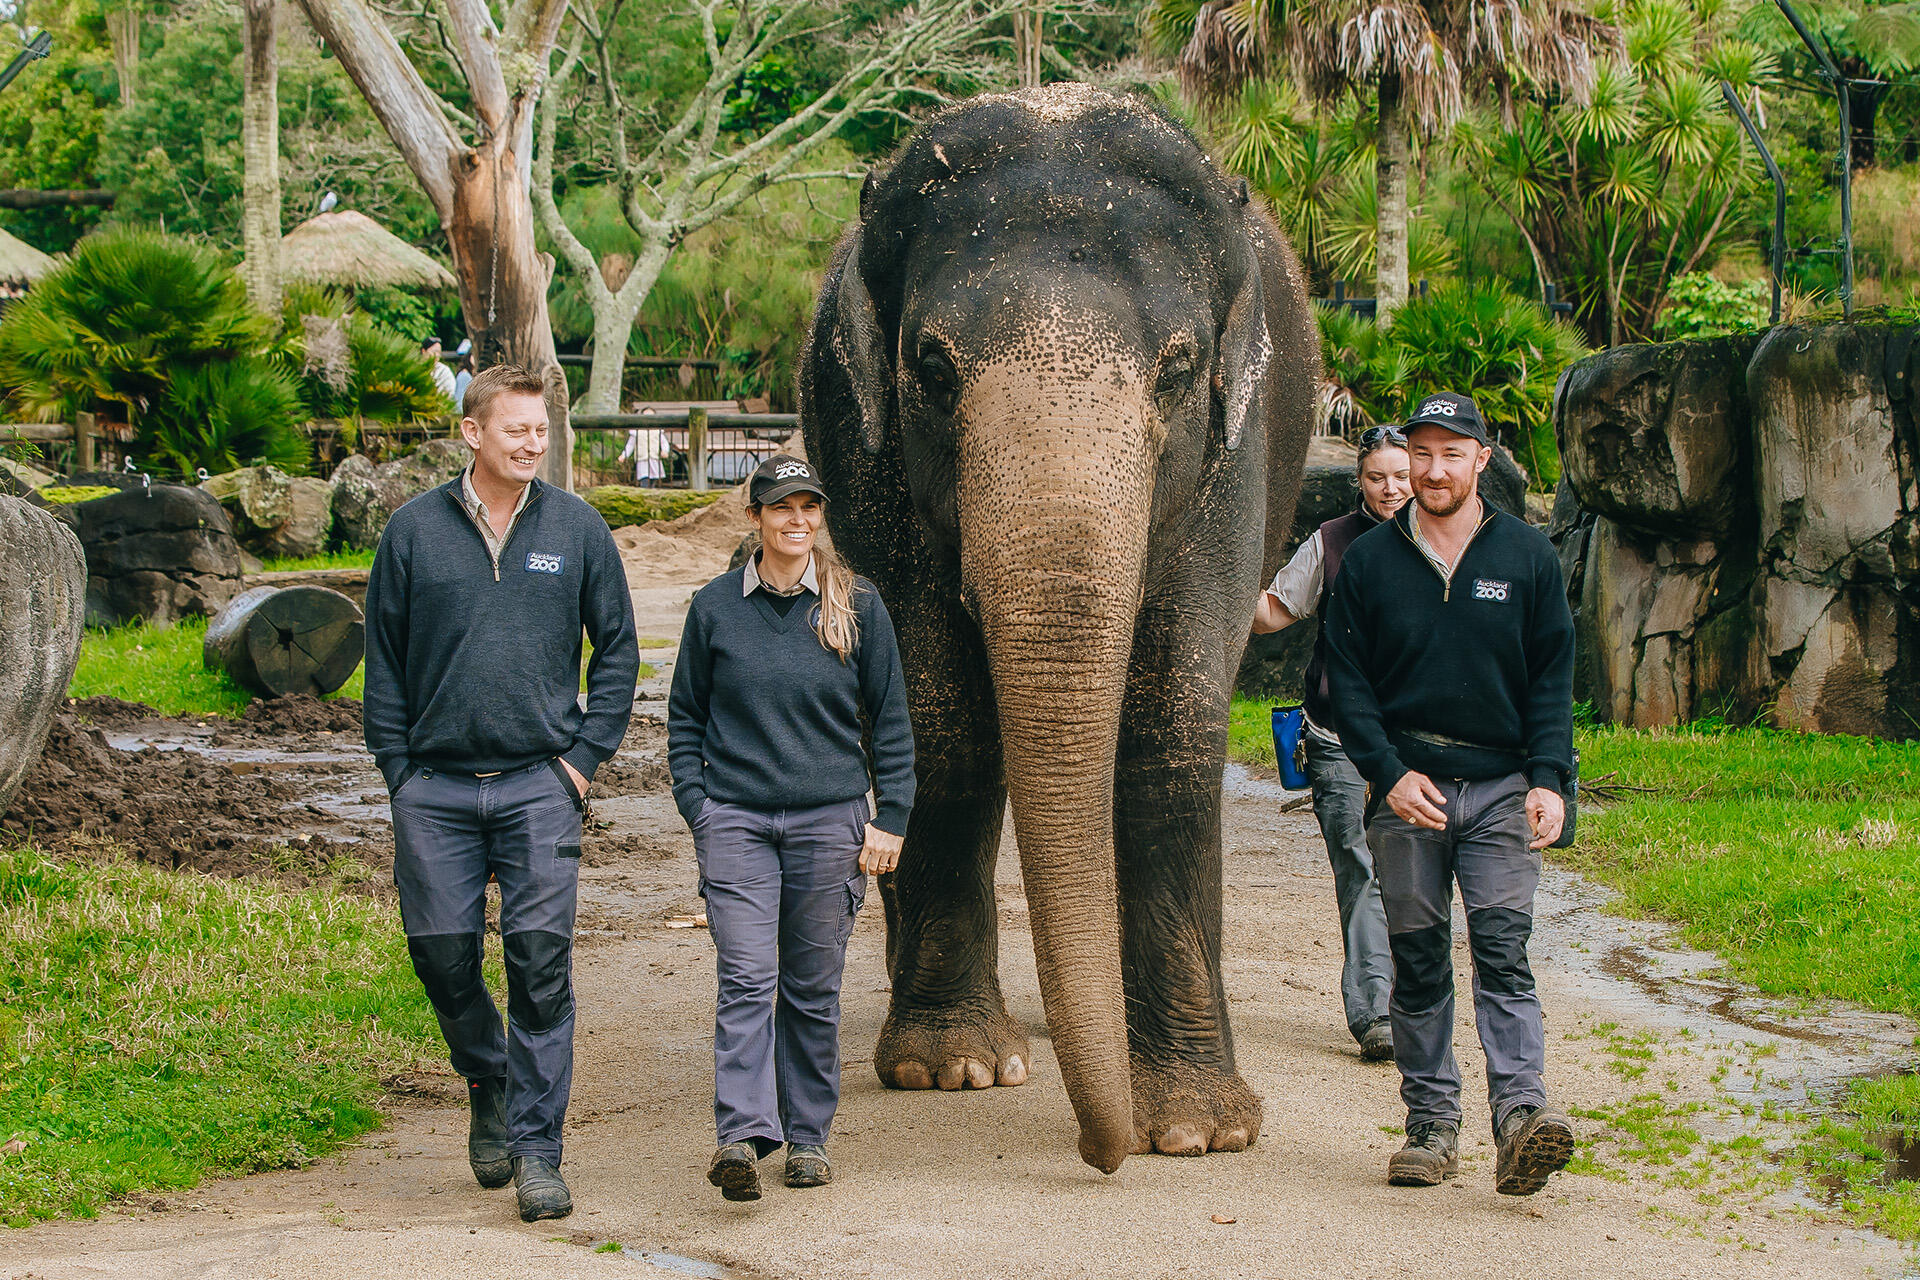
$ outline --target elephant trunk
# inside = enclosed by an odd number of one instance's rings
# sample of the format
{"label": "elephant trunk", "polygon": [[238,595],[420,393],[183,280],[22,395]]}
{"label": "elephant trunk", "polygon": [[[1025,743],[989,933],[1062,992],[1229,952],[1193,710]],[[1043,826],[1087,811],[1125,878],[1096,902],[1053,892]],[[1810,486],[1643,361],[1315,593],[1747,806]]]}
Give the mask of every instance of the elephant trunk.
{"label": "elephant trunk", "polygon": [[[970,421],[961,446],[959,497],[963,577],[985,640],[1002,732],[1005,771],[1032,925],[1040,985],[1053,1044],[1080,1129],[1079,1149],[1086,1162],[1110,1174],[1133,1148],[1134,1133],[1113,831],[1115,765],[1122,705],[1142,582],[1152,478],[1148,421],[1120,387],[1090,395],[1084,382],[1058,398],[1027,388],[1000,422]],[[1046,414],[1047,403],[1073,405],[1071,416]],[[1023,438],[1015,450],[1003,447],[1015,431]]]}

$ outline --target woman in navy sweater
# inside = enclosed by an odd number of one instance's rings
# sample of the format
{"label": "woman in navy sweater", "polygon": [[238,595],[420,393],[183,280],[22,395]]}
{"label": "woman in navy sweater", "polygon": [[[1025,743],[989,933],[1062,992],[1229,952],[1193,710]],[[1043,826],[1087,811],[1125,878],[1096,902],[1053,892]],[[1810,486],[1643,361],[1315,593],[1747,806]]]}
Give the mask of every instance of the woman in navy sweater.
{"label": "woman in navy sweater", "polygon": [[692,830],[719,974],[715,1035],[717,1149],[707,1176],[731,1201],[760,1198],[758,1161],[786,1144],[785,1182],[790,1187],[824,1186],[833,1176],[824,1148],[839,1098],[839,995],[847,940],[865,893],[865,877],[896,868],[915,791],[913,744],[894,629],[872,583],[857,577],[816,541],[827,501],[814,470],[802,459],[777,454],[751,478],[749,512],[763,544],[752,560],[707,584],[693,599],[676,662],[669,708],[669,758],[676,804]]}

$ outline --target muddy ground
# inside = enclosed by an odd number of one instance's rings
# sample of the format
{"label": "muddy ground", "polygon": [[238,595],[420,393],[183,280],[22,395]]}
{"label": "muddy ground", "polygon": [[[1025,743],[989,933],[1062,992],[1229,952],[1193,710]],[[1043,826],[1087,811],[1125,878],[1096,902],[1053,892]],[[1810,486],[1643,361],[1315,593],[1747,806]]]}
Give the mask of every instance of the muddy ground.
{"label": "muddy ground", "polygon": [[[1392,1067],[1360,1063],[1338,1011],[1340,941],[1326,861],[1310,813],[1283,814],[1278,784],[1230,768],[1225,809],[1227,974],[1242,1072],[1266,1101],[1265,1129],[1249,1152],[1194,1159],[1137,1156],[1108,1178],[1082,1164],[1042,1015],[1016,855],[1006,847],[998,875],[1004,982],[1013,1012],[1029,1026],[1036,1061],[1027,1086],[954,1094],[885,1091],[869,1063],[886,1005],[882,920],[870,907],[853,935],[844,993],[845,1098],[833,1145],[839,1181],[806,1193],[773,1186],[758,1205],[727,1204],[701,1177],[711,1149],[712,948],[704,931],[667,925],[699,911],[690,839],[665,790],[663,699],[673,650],[648,652],[661,674],[642,687],[627,751],[596,787],[596,826],[582,869],[578,1057],[565,1163],[578,1211],[564,1223],[519,1224],[508,1192],[480,1192],[466,1171],[458,1081],[445,1067],[392,1083],[389,1128],[312,1167],[116,1201],[100,1219],[0,1233],[0,1277],[314,1277],[740,1275],[780,1277],[1583,1276],[1886,1276],[1912,1273],[1911,1254],[1837,1220],[1816,1188],[1793,1185],[1778,1161],[1798,1130],[1764,1116],[1769,1105],[1805,1110],[1850,1076],[1909,1064],[1916,1027],[1900,1019],[1841,1010],[1787,1010],[1717,978],[1713,958],[1677,945],[1666,929],[1603,915],[1604,894],[1574,876],[1548,873],[1532,955],[1549,1017],[1550,1088],[1577,1111],[1588,1145],[1576,1167],[1530,1201],[1494,1195],[1480,1056],[1464,999],[1457,1036],[1468,1111],[1463,1176],[1438,1190],[1390,1189],[1382,1176],[1401,1116]],[[84,855],[111,839],[164,866],[301,883],[322,877],[361,893],[391,895],[384,792],[345,706],[286,702],[240,723],[166,721],[129,705],[76,704],[7,824]],[[675,638],[690,583],[649,581],[634,591],[643,634]],[[1699,1134],[1655,1162],[1631,1156],[1630,1115],[1650,1113]]]}

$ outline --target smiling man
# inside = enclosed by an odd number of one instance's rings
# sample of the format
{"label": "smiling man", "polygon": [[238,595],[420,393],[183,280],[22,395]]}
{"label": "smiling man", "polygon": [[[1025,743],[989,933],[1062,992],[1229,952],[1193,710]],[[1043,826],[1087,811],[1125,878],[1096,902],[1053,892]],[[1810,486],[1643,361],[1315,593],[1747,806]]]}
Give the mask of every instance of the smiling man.
{"label": "smiling man", "polygon": [[1406,1113],[1406,1143],[1388,1162],[1394,1185],[1436,1185],[1457,1173],[1461,1083],[1453,1052],[1452,888],[1458,882],[1468,925],[1477,1029],[1485,1054],[1497,1154],[1494,1184],[1501,1194],[1531,1195],[1568,1161],[1573,1147],[1571,1123],[1544,1094],[1544,1021],[1527,956],[1542,849],[1558,838],[1564,819],[1563,787],[1572,767],[1571,696],[1574,633],[1557,554],[1541,532],[1481,501],[1477,483],[1492,454],[1486,427],[1470,397],[1445,392],[1425,397],[1405,427],[1415,499],[1351,545],[1333,589],[1325,625],[1328,680],[1338,734],[1377,799],[1367,833],[1385,908],[1395,978],[1389,1012]]}
{"label": "smiling man", "polygon": [[[366,599],[365,739],[390,789],[396,851],[394,874],[411,958],[437,1015],[454,1067],[469,1082],[469,1159],[476,1180],[487,1189],[514,1183],[522,1220],[565,1217],[573,1203],[560,1173],[562,1124],[570,1090],[574,1017],[570,955],[586,794],[595,770],[620,746],[629,719],[640,658],[623,565],[604,519],[581,499],[535,479],[550,431],[540,379],[519,366],[497,365],[475,374],[465,393],[461,429],[473,460],[459,477],[406,503],[390,520],[375,556]],[[488,879],[498,880],[508,1002],[506,1029],[481,973]],[[584,710],[578,698],[583,631],[593,644]]]}

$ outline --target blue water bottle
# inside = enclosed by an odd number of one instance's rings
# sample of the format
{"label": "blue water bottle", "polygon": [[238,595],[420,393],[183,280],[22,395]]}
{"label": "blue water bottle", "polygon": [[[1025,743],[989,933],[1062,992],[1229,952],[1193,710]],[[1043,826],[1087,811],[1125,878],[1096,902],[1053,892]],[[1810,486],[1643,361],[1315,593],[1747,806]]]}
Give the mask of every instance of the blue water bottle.
{"label": "blue water bottle", "polygon": [[1300,704],[1275,705],[1272,711],[1272,728],[1277,763],[1283,785],[1290,790],[1307,790],[1311,785],[1304,769],[1302,742],[1304,730],[1304,709]]}

